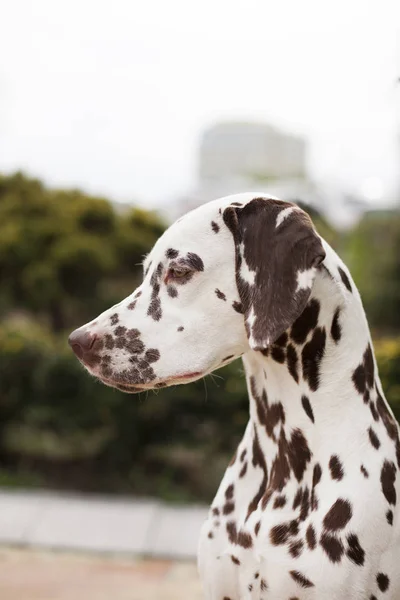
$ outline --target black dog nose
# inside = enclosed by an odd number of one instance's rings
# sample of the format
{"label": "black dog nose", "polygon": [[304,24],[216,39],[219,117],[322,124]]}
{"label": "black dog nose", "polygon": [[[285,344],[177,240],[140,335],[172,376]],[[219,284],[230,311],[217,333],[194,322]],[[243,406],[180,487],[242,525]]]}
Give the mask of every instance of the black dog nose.
{"label": "black dog nose", "polygon": [[84,355],[90,351],[96,339],[96,335],[80,329],[77,329],[71,333],[68,339],[68,342],[74,352],[78,357],[78,358],[82,359]]}

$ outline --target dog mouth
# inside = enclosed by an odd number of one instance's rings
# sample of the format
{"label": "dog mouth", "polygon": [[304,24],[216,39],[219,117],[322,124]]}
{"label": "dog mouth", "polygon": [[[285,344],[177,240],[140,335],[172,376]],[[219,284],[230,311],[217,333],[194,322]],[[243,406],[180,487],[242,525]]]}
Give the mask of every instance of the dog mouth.
{"label": "dog mouth", "polygon": [[114,381],[111,379],[107,379],[101,376],[96,377],[104,384],[110,387],[113,387],[123,392],[133,394],[153,390],[180,384],[189,383],[198,379],[204,374],[201,372],[192,372],[178,375],[161,380],[155,380],[146,384],[138,384],[126,382]]}

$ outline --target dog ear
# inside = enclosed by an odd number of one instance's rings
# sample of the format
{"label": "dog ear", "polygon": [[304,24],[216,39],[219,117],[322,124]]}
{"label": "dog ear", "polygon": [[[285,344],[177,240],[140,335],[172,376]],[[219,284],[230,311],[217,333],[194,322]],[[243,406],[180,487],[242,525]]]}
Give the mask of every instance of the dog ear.
{"label": "dog ear", "polygon": [[310,217],[296,205],[286,202],[263,198],[256,198],[241,208],[231,206],[226,208],[223,214],[224,221],[233,234],[235,245],[236,269],[236,281],[245,319],[245,324],[250,347],[255,350],[262,350],[274,342],[302,313],[309,298],[318,265],[325,259],[325,252],[320,238],[315,231]]}

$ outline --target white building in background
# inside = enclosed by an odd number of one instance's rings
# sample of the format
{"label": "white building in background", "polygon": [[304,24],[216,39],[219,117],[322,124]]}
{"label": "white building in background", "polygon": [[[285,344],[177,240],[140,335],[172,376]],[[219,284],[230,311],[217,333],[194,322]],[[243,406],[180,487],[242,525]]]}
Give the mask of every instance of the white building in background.
{"label": "white building in background", "polygon": [[198,170],[198,185],[173,204],[169,205],[165,217],[171,221],[188,211],[208,201],[224,196],[242,192],[267,193],[287,201],[301,201],[322,212],[334,225],[346,227],[358,220],[365,207],[352,201],[339,189],[324,186],[323,190],[308,177],[306,164],[307,144],[304,139],[281,131],[267,124],[239,122],[225,122],[214,125],[204,132],[199,145]]}
{"label": "white building in background", "polygon": [[224,122],[216,125],[205,131],[200,144],[199,159],[199,181],[204,184],[239,177],[251,180],[262,178],[280,179],[291,178],[304,178],[306,173],[306,145],[303,139],[286,134],[269,125],[265,124],[238,122]]}
{"label": "white building in background", "polygon": [[283,199],[292,200],[305,200],[317,207],[321,203],[317,191],[307,178],[306,163],[307,146],[304,139],[283,132],[265,123],[221,122],[207,129],[202,136],[199,147],[198,168],[198,184],[169,209],[168,218],[175,218],[207,201],[226,195],[247,191],[266,192]]}

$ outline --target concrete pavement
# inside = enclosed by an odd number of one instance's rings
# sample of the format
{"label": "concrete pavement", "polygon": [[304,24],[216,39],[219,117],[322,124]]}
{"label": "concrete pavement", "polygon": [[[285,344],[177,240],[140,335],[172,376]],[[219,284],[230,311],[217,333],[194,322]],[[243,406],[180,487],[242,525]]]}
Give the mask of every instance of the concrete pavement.
{"label": "concrete pavement", "polygon": [[135,556],[194,560],[197,552],[197,545],[200,528],[207,514],[207,507],[201,506],[184,507],[167,505],[153,500],[123,500],[105,497],[71,495],[36,492],[11,492],[3,490],[0,493],[0,544],[4,545],[102,553],[125,554]]}

